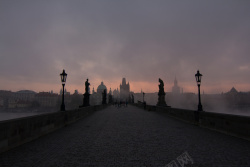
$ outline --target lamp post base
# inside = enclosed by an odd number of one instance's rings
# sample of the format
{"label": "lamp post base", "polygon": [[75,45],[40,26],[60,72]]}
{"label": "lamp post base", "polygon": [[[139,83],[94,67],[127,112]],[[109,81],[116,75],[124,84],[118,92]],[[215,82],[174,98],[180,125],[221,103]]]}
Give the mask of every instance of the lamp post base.
{"label": "lamp post base", "polygon": [[65,111],[65,105],[63,103],[61,106],[61,111]]}
{"label": "lamp post base", "polygon": [[203,111],[203,108],[201,104],[199,104],[198,107],[198,111]]}

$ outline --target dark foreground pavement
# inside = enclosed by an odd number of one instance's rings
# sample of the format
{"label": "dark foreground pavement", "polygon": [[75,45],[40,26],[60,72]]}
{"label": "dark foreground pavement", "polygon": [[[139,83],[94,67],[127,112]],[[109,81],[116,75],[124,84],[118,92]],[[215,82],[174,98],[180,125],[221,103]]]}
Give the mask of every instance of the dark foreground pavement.
{"label": "dark foreground pavement", "polygon": [[203,167],[218,166],[224,167],[228,166],[237,167],[250,167],[250,142],[248,141],[229,136],[178,121],[161,113],[149,112],[130,106],[126,108],[116,108],[112,106],[104,110],[95,112],[94,114],[64,128],[58,130],[35,141],[23,145],[7,152],[0,154],[0,167],[18,166],[27,167],[33,166],[36,167],[57,167],[94,166],[116,166],[120,167],[125,166],[131,167],[132,166],[175,166],[199,166]]}

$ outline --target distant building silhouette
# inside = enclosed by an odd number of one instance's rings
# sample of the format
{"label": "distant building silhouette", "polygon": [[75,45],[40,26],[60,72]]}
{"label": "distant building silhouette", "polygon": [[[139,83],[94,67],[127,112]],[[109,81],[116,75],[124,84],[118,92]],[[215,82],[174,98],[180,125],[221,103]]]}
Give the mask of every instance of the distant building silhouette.
{"label": "distant building silhouette", "polygon": [[228,92],[225,94],[232,95],[237,95],[238,93],[238,92],[233,86],[232,89]]}
{"label": "distant building silhouette", "polygon": [[22,90],[15,92],[14,96],[16,98],[14,99],[19,99],[23,101],[30,101],[34,100],[36,92],[35,92],[31,90]]}
{"label": "distant building silhouette", "polygon": [[119,101],[120,97],[120,96],[118,88],[114,90],[113,93],[113,100],[115,101]]}
{"label": "distant building silhouette", "polygon": [[108,94],[108,102],[109,104],[113,103],[113,99],[111,87],[110,90]]}
{"label": "distant building silhouette", "polygon": [[102,94],[105,89],[107,90],[107,88],[102,81],[101,84],[98,86],[97,91],[98,94]]}
{"label": "distant building silhouette", "polygon": [[129,83],[130,82],[126,83],[126,78],[123,78],[122,80],[122,84],[120,84],[120,100],[123,101],[128,101],[130,91],[130,87]]}
{"label": "distant building silhouette", "polygon": [[178,83],[176,78],[175,76],[174,85],[172,88],[172,92],[174,95],[179,94],[180,94],[180,86],[179,88]]}
{"label": "distant building silhouette", "polygon": [[5,100],[4,102],[4,98],[0,97],[0,108],[4,108],[5,107],[4,104]]}
{"label": "distant building silhouette", "polygon": [[[40,92],[35,95],[35,99],[39,104],[42,107],[56,107],[58,99],[58,94],[47,92]],[[65,103],[69,104],[68,103],[70,102],[70,98],[68,94],[65,98]]]}
{"label": "distant building silhouette", "polygon": [[[66,89],[66,87],[64,93],[66,95],[70,95],[70,91],[69,93]],[[60,90],[60,94],[61,96],[63,92],[61,88]]]}
{"label": "distant building silhouette", "polygon": [[90,97],[90,105],[98,105],[102,104],[102,94],[104,91],[105,89],[107,92],[107,87],[105,86],[103,82],[101,82],[101,84],[97,87],[97,91],[96,93],[93,87],[92,94]]}
{"label": "distant building silhouette", "polygon": [[78,90],[75,90],[75,91],[73,95],[71,95],[71,99],[70,103],[65,107],[67,107],[71,109],[77,109],[82,103],[82,96],[83,95],[79,94]]}

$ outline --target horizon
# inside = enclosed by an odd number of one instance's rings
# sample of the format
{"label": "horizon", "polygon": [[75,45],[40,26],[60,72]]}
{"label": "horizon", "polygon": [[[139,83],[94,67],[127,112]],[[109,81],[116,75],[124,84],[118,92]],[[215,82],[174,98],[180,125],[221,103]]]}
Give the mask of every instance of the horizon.
{"label": "horizon", "polygon": [[[39,89],[32,89],[26,88],[16,89],[10,90],[12,89],[0,89],[1,90],[6,91],[17,92],[23,90],[28,90],[33,91],[37,93],[42,92],[49,92],[53,91],[53,93],[61,94],[60,93],[60,91],[62,88],[60,84],[57,89],[53,89],[49,90],[50,89],[45,90]],[[202,95],[204,91],[204,94],[219,94],[228,92],[233,88],[234,88],[239,92],[243,92],[247,93],[250,92],[250,90],[239,90],[237,87],[233,86],[227,90],[220,92],[206,92],[203,88],[202,90],[202,85],[201,87],[201,93]],[[65,85],[66,90],[72,94],[77,90],[79,94],[84,93],[85,89],[85,86],[83,82],[82,87],[82,88],[79,89],[69,88],[70,85],[67,86],[67,81]],[[150,91],[141,89],[138,91],[133,91],[135,90],[131,89],[131,85],[132,85],[132,89],[134,84],[129,81],[127,81],[126,79],[127,84],[129,82],[130,86],[130,91],[136,93],[141,93],[141,91],[145,92],[146,93],[156,93],[159,91],[158,88],[154,91]],[[178,82],[178,86],[180,87],[182,93],[182,88],[183,88],[183,93],[191,93],[198,94],[197,88],[196,84],[193,88],[194,90],[193,92],[191,87],[191,89],[186,89],[190,91],[185,91],[185,88],[182,87],[181,86]],[[93,87],[94,87],[95,92],[97,91],[97,87],[98,87],[102,81],[107,88],[108,93],[111,88],[107,86],[103,80],[98,84],[96,83],[97,86],[93,86],[89,79],[90,85],[90,93],[92,94]],[[174,84],[174,82],[173,81],[172,85],[168,85],[166,90],[166,88],[164,84],[165,91],[166,93],[170,93],[172,92],[172,88]],[[114,88],[111,87],[112,93],[115,89],[119,88],[118,89],[120,92],[120,87],[118,86],[122,83],[120,82],[117,87]],[[156,84],[158,84],[157,82]],[[177,80],[178,81],[178,78]]]}

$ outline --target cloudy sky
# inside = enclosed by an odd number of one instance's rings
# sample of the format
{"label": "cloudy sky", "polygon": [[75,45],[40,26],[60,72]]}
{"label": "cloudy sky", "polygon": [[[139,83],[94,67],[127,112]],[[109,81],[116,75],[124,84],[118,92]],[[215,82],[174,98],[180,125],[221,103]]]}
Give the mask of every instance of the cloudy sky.
{"label": "cloudy sky", "polygon": [[16,91],[23,89],[29,89],[37,91],[51,91],[58,92],[61,87],[59,75],[64,68],[68,74],[66,89],[72,92],[76,89],[83,93],[85,80],[89,78],[91,87],[96,89],[102,80],[108,88],[118,88],[123,76],[130,82],[132,91],[138,92],[142,89],[146,92],[158,92],[158,77],[165,81],[165,90],[170,92],[175,76],[185,92],[196,92],[197,88],[194,75],[199,69],[203,76],[201,89],[208,93],[215,93],[226,92],[234,86],[238,91],[250,91],[250,0],[211,0],[207,1],[193,0],[118,0],[0,0],[0,89]]}

